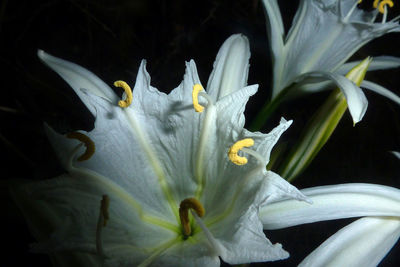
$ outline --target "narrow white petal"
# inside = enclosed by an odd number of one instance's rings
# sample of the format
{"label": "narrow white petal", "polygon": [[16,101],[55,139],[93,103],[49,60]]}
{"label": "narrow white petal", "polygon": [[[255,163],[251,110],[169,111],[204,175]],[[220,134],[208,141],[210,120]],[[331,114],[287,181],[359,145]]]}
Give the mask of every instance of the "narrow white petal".
{"label": "narrow white petal", "polygon": [[352,184],[344,184],[316,187],[299,190],[312,201],[313,205],[291,199],[281,199],[263,206],[260,211],[260,216],[265,229],[278,229],[302,224],[335,219],[365,216],[399,216],[400,212],[400,190],[395,188],[381,185],[356,183]]}
{"label": "narrow white petal", "polygon": [[382,217],[365,217],[354,222],[343,228],[329,238],[301,262],[299,266],[311,266],[315,267],[336,266],[357,266],[370,267],[377,266],[380,262],[395,244],[400,236],[400,221],[398,218]]}
{"label": "narrow white petal", "polygon": [[225,96],[237,91],[237,90],[241,89],[247,85],[247,81],[249,65],[250,53],[249,41],[243,34],[235,34],[228,38],[221,47],[214,63],[214,68],[209,78],[207,89],[208,94],[216,101]]}
{"label": "narrow white petal", "polygon": [[341,75],[335,73],[319,71],[316,71],[303,74],[296,79],[296,82],[300,82],[303,80],[311,78],[315,82],[329,80],[336,84],[342,91],[345,97],[347,102],[348,108],[353,119],[353,123],[355,124],[360,121],[363,117],[366,111],[368,104],[368,102],[364,94],[361,89],[348,79]]}
{"label": "narrow white petal", "polygon": [[94,107],[88,104],[86,96],[80,89],[86,89],[91,93],[98,96],[102,97],[106,99],[112,103],[116,103],[119,99],[118,97],[111,88],[95,75],[91,72],[80,66],[74,63],[64,60],[57,58],[46,53],[42,50],[38,50],[38,57],[47,65],[56,72],[72,87],[76,94],[80,97],[82,101],[94,115],[95,111]]}
{"label": "narrow white petal", "polygon": [[263,0],[264,7],[265,7],[267,23],[267,31],[274,60],[279,60],[279,58],[282,54],[283,50],[283,46],[284,28],[281,15],[277,1],[278,0]]}
{"label": "narrow white petal", "polygon": [[[373,57],[371,62],[368,68],[368,71],[371,71],[388,69],[400,67],[400,58],[398,57],[386,56],[376,56],[378,57]],[[358,60],[360,61],[354,61],[346,63],[341,66],[335,71],[336,73],[344,75],[350,71],[354,67],[362,62],[362,60]]]}
{"label": "narrow white petal", "polygon": [[284,33],[285,35],[282,19],[277,0],[262,0],[265,8],[266,18],[267,32],[269,40],[269,46],[271,51],[271,55],[273,64],[273,75],[274,77],[273,96],[277,95],[281,89],[283,89],[280,85],[281,80],[281,76],[286,58],[284,47]]}
{"label": "narrow white petal", "polygon": [[361,87],[368,89],[372,91],[388,98],[396,103],[400,105],[400,97],[393,93],[389,90],[382,86],[372,82],[364,80],[361,85]]}

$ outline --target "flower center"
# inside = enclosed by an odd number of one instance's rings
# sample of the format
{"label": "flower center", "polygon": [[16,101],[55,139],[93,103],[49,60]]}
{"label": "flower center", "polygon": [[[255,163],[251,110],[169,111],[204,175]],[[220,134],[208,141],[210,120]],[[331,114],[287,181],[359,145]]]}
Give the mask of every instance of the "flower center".
{"label": "flower center", "polygon": [[185,236],[186,237],[190,235],[191,233],[191,229],[189,217],[189,211],[190,209],[194,210],[199,217],[203,217],[205,213],[205,210],[201,203],[195,198],[186,198],[180,203],[179,214],[181,222],[181,224],[183,228],[183,232]]}

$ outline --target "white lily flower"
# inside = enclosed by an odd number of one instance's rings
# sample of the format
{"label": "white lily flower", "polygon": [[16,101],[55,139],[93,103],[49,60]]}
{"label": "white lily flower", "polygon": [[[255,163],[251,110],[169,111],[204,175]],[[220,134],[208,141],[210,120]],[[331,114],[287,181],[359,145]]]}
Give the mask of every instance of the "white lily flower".
{"label": "white lily flower", "polygon": [[344,184],[340,185],[323,186],[305,189],[300,191],[312,200],[313,204],[309,205],[287,199],[275,200],[263,207],[259,212],[265,229],[278,229],[308,223],[327,220],[365,216],[369,216],[358,220],[341,229],[322,244],[308,256],[304,260],[299,266],[376,266],[390,250],[397,241],[400,236],[400,190],[392,187],[372,184]]}
{"label": "white lily flower", "polygon": [[[247,99],[257,91],[257,85],[246,86],[249,54],[236,54],[246,49],[247,40],[240,36],[233,36],[226,42],[219,52],[209,84],[212,88],[207,93],[202,90],[194,61],[188,61],[183,82],[168,95],[160,92],[150,85],[150,77],[145,68],[146,63],[142,60],[133,92],[125,82],[119,81],[114,84],[123,88],[125,92],[122,100],[104,83],[92,73],[74,64],[51,56],[40,50],[39,57],[68,82],[96,118],[95,127],[91,132],[72,133],[66,136],[78,139],[86,145],[86,152],[77,141],[56,133],[48,127],[48,135],[68,174],[42,182],[25,185],[15,191],[33,199],[26,205],[47,204],[55,215],[51,222],[55,229],[50,239],[34,246],[35,251],[48,253],[65,250],[95,254],[105,266],[220,266],[219,257],[231,264],[277,260],[287,258],[289,254],[278,244],[273,244],[264,236],[262,224],[258,216],[259,206],[267,200],[287,196],[302,200],[307,200],[299,191],[276,174],[265,169],[272,148],[282,133],[290,126],[291,122],[282,119],[280,124],[268,134],[252,133],[243,128],[245,119],[243,113]],[[232,62],[238,62],[236,66],[231,66]]]}
{"label": "white lily flower", "polygon": [[[273,87],[272,98],[276,99],[280,93],[286,96],[300,94],[327,88],[321,84],[322,80],[334,82],[346,95],[363,95],[361,89],[350,82],[339,82],[348,71],[358,63],[344,64],[358,49],[370,41],[387,33],[400,31],[399,18],[387,21],[387,5],[392,5],[393,1],[375,1],[377,9],[372,12],[368,12],[357,8],[359,0],[302,0],[293,21],[292,26],[286,36],[277,0],[263,0],[266,12],[267,22],[267,29],[270,41],[271,52],[273,60]],[[391,68],[400,66],[400,59],[393,57],[380,57],[371,62],[370,70]],[[386,89],[368,83],[362,86],[387,96]],[[395,96],[390,98],[400,104],[400,99]],[[381,21],[377,21],[379,12],[383,13]],[[286,92],[283,90],[294,84],[290,91]],[[347,99],[349,103],[358,99]],[[357,118],[352,113],[355,123]],[[366,107],[365,103],[359,103]]]}

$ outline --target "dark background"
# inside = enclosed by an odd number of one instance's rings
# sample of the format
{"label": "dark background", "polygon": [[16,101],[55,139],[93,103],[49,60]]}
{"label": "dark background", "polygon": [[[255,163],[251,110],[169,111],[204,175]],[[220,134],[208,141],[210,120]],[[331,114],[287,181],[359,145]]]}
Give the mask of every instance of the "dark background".
{"label": "dark background", "polygon": [[[195,59],[202,83],[206,84],[215,57],[224,40],[234,33],[243,33],[250,39],[252,57],[248,84],[260,84],[258,94],[251,99],[247,107],[246,117],[249,122],[269,95],[270,82],[270,66],[263,8],[260,0],[206,0],[198,1],[170,0],[116,0],[52,0],[42,1],[20,0],[3,0],[0,4],[0,55],[1,75],[0,104],[1,198],[3,207],[1,240],[6,249],[2,253],[1,266],[49,266],[47,256],[28,253],[29,245],[34,241],[17,209],[8,197],[5,184],[7,180],[20,178],[38,180],[56,176],[62,172],[41,127],[45,121],[62,133],[78,129],[90,130],[93,125],[93,118],[66,83],[37,59],[36,52],[39,48],[53,55],[76,63],[90,70],[110,85],[116,80],[123,79],[133,86],[140,60],[144,58],[148,60],[148,70],[152,78],[152,85],[164,92],[168,92],[179,84],[184,74],[184,61]],[[391,101],[367,91],[369,106],[364,119],[354,127],[347,112],[331,139],[304,174],[293,183],[301,189],[310,186],[350,182],[369,182],[399,187],[400,163],[387,151],[400,150],[399,107]],[[279,262],[259,264],[253,266],[294,266],[328,237],[351,220],[341,220],[313,224],[276,231],[269,231],[265,234],[274,242],[282,243],[284,248],[291,253],[291,259]],[[285,103],[276,113],[264,130],[268,131],[278,123],[280,116],[294,120],[294,124],[282,139],[292,144],[309,118],[329,93],[319,93]],[[370,43],[354,55],[354,59],[362,59],[367,56],[390,55],[399,56],[400,34],[389,34]],[[380,83],[400,96],[400,69],[367,73],[367,79]],[[287,28],[296,10],[298,1],[279,1]],[[400,264],[399,243],[383,261],[381,266],[395,266]],[[390,10],[390,16],[400,14],[398,6]],[[372,4],[364,1],[363,8]]]}

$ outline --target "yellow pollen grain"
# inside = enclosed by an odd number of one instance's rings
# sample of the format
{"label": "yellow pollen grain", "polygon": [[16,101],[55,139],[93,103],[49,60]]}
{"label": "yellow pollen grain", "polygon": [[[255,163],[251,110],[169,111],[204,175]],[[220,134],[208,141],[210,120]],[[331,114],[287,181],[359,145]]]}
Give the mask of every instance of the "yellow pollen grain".
{"label": "yellow pollen grain", "polygon": [[235,164],[238,165],[243,165],[247,163],[248,162],[247,158],[239,156],[238,153],[238,151],[244,147],[250,147],[254,145],[254,140],[250,138],[246,138],[238,141],[233,145],[231,147],[228,152],[228,156],[231,161]]}
{"label": "yellow pollen grain", "polygon": [[67,138],[76,139],[80,141],[85,145],[86,149],[85,153],[81,155],[81,156],[76,159],[79,161],[84,161],[90,159],[91,157],[95,152],[95,145],[93,141],[87,136],[79,132],[71,132],[73,133],[68,133],[66,136]]}
{"label": "yellow pollen grain", "polygon": [[201,203],[196,199],[194,198],[186,198],[180,203],[179,214],[181,222],[184,232],[185,235],[188,236],[191,234],[191,230],[189,218],[189,209],[193,209],[199,217],[203,217],[205,213],[205,210]]}
{"label": "yellow pollen grain", "polygon": [[119,80],[120,81],[115,81],[114,84],[115,87],[119,87],[123,89],[126,95],[126,99],[124,100],[120,100],[118,103],[119,106],[123,108],[126,108],[130,106],[132,102],[133,98],[132,91],[130,87],[126,82]]}
{"label": "yellow pollen grain", "polygon": [[103,194],[100,207],[100,212],[104,219],[103,224],[104,228],[106,226],[109,219],[109,210],[110,200],[108,196]]}
{"label": "yellow pollen grain", "polygon": [[204,108],[203,106],[199,104],[198,99],[198,95],[200,91],[204,90],[202,86],[199,84],[194,84],[192,94],[193,106],[196,112],[201,112],[205,109]]}

